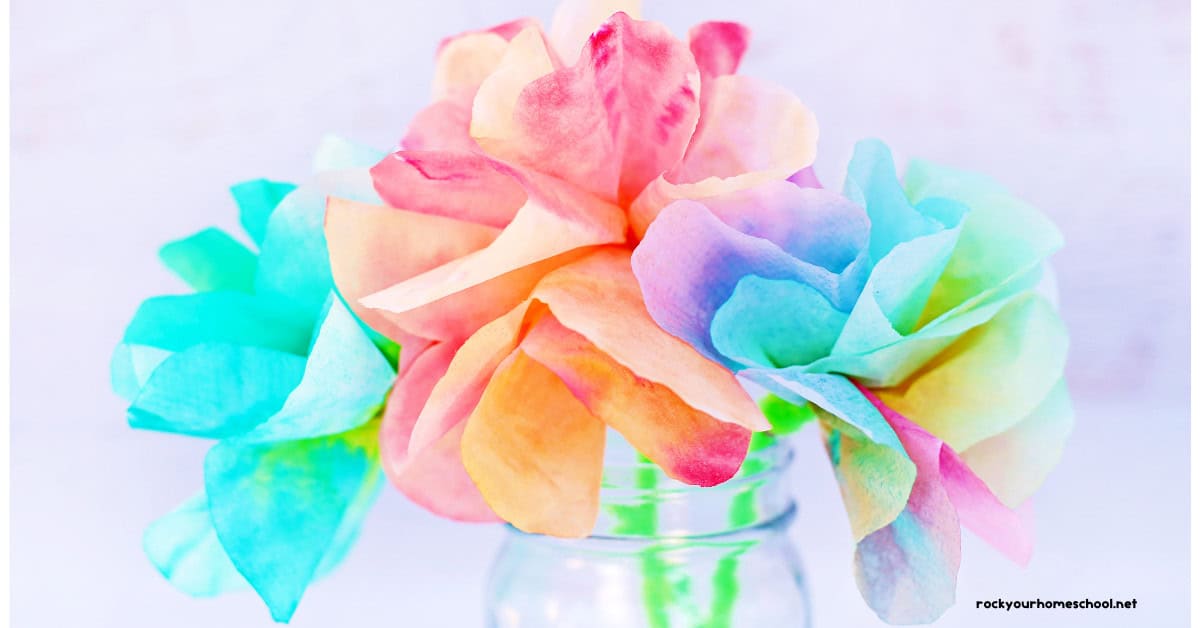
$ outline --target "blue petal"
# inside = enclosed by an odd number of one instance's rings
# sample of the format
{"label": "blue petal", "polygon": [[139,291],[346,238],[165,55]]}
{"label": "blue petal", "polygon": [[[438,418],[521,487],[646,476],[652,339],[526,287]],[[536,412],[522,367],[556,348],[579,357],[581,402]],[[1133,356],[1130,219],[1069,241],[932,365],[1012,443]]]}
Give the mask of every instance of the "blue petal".
{"label": "blue petal", "polygon": [[142,303],[126,330],[124,343],[152,346],[171,351],[178,351],[201,343],[226,343],[269,348],[305,356],[311,339],[315,316],[306,316],[294,310],[291,304],[277,299],[265,298],[232,291],[222,291],[192,294],[153,297]]}
{"label": "blue petal", "polygon": [[155,368],[127,412],[131,427],[215,438],[222,438],[242,433],[260,423],[279,410],[303,376],[305,361],[302,357],[274,350],[225,344],[201,344],[171,355]]}
{"label": "blue petal", "polygon": [[333,284],[324,234],[324,221],[327,197],[334,196],[367,203],[382,204],[375,192],[369,171],[364,169],[326,172],[315,177],[312,183],[303,185],[283,199],[271,215],[262,244],[255,289],[260,294],[281,297],[291,301],[301,310],[314,316],[319,313]]}
{"label": "blue petal", "polygon": [[276,622],[290,619],[304,591],[323,566],[326,554],[351,540],[341,533],[343,519],[358,517],[378,489],[381,476],[376,448],[377,426],[373,423],[350,433],[308,440],[258,444],[220,443],[211,449],[205,461],[206,488],[214,527],[230,559],[267,604]]}
{"label": "blue petal", "polygon": [[838,310],[820,293],[806,284],[788,280],[775,280],[749,275],[739,281],[732,295],[715,313],[711,327],[712,341],[718,352],[749,366],[782,367],[807,364],[828,354],[847,319],[847,314]]}
{"label": "blue petal", "polygon": [[371,419],[382,404],[395,378],[395,371],[340,299],[332,298],[325,318],[318,332],[301,382],[277,414],[243,437],[247,441],[271,441],[300,439],[339,433],[355,428]]}
{"label": "blue petal", "polygon": [[232,591],[249,588],[249,585],[237,570],[225,552],[213,528],[205,495],[201,492],[170,513],[149,525],[143,534],[143,548],[150,561],[174,587],[194,597],[209,597]]}
{"label": "blue petal", "polygon": [[231,187],[230,191],[239,207],[240,221],[244,229],[256,244],[261,245],[265,236],[269,217],[280,201],[296,188],[294,184],[258,179],[237,184]]}

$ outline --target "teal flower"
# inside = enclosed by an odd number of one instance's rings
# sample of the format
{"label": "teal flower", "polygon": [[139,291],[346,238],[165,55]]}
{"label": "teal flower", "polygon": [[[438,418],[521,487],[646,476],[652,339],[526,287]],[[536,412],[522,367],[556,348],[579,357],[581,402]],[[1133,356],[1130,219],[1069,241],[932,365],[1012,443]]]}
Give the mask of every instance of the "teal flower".
{"label": "teal flower", "polygon": [[209,596],[249,586],[261,596],[276,621],[289,620],[309,582],[333,568],[347,554],[382,483],[377,438],[380,412],[395,375],[396,346],[363,326],[334,291],[322,229],[327,195],[377,202],[367,169],[380,155],[334,140],[322,145],[313,181],[301,187],[259,179],[232,188],[245,231],[258,249],[256,253],[222,230],[210,228],[162,247],[160,259],[197,292],[149,298],[139,307],[112,359],[113,388],[130,402],[127,421],[134,427],[218,440],[205,458],[203,491],[147,528],[143,546],[150,560],[174,586],[194,596]]}

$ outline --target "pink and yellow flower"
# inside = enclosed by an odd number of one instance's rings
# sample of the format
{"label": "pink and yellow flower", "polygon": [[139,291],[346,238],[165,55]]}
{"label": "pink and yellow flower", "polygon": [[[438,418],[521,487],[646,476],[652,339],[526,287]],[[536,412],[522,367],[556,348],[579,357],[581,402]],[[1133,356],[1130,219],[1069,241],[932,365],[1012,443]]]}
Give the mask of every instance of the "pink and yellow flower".
{"label": "pink and yellow flower", "polygon": [[648,313],[630,263],[631,252],[663,207],[676,200],[709,197],[791,177],[813,162],[817,132],[813,115],[783,88],[735,74],[749,37],[745,27],[727,22],[694,26],[685,44],[659,24],[637,20],[637,4],[568,0],[559,9],[547,34],[531,19],[448,38],[437,52],[433,103],[417,115],[397,151],[371,169],[375,188],[387,207],[331,198],[325,220],[335,284],[363,321],[404,346],[399,373],[380,432],[384,467],[392,482],[415,501],[438,514],[469,521],[506,520],[523,530],[565,536],[586,536],[596,520],[606,425],[675,478],[696,485],[715,485],[737,473],[752,431],[769,427],[759,410],[728,369],[657,326]]}

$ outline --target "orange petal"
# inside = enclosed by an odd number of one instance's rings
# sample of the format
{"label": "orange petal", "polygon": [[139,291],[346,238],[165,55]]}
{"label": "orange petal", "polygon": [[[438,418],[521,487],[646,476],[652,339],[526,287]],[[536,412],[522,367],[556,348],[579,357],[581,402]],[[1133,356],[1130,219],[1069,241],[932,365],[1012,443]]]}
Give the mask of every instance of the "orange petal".
{"label": "orange petal", "polygon": [[398,340],[406,338],[405,332],[379,312],[362,307],[358,302],[361,297],[484,247],[497,237],[499,230],[458,220],[372,205],[332,197],[328,200],[325,221],[325,233],[333,278],[339,290],[354,312],[369,326],[388,337]]}
{"label": "orange petal", "polygon": [[464,465],[492,509],[505,520],[523,531],[563,537],[584,537],[590,533],[598,514],[604,447],[604,424],[595,418],[554,373],[518,349],[500,365],[467,423],[461,445]]}
{"label": "orange petal", "polygon": [[416,503],[439,515],[462,521],[498,521],[497,517],[485,503],[463,467],[459,451],[462,432],[461,425],[410,455],[409,446],[417,418],[435,383],[444,375],[456,349],[452,344],[438,343],[421,352],[401,374],[388,400],[380,430],[382,465],[391,482]]}
{"label": "orange petal", "polygon": [[686,404],[721,421],[735,424],[754,431],[769,430],[769,425],[756,405],[730,371],[704,357],[685,342],[663,331],[651,318],[645,307],[638,284],[632,272],[629,251],[607,247],[546,276],[533,292],[535,298],[546,303],[559,321],[568,328],[582,335],[615,360],[638,376],[669,388]]}
{"label": "orange petal", "polygon": [[505,288],[487,288],[489,299],[502,292],[509,297],[505,308],[487,308],[496,316],[520,302],[528,293],[516,294],[527,285],[508,273],[543,262],[552,267],[568,259],[562,254],[587,247],[623,241],[625,236],[624,213],[617,207],[603,202],[562,183],[532,174],[511,172],[522,179],[529,199],[495,240],[486,247],[362,299],[363,306],[402,314],[499,278],[504,278]]}
{"label": "orange petal", "polygon": [[449,363],[446,371],[433,387],[415,424],[408,447],[411,454],[433,443],[468,417],[478,402],[493,373],[499,365],[517,346],[530,322],[536,320],[546,308],[542,307],[533,308],[527,301],[504,315],[485,325],[463,343]]}
{"label": "orange petal", "polygon": [[[634,448],[659,465],[667,475],[688,484],[710,486],[726,481],[738,471],[747,452],[751,432],[740,426],[720,421],[689,406],[667,387],[638,377],[583,337],[563,326],[551,316],[545,316],[535,324],[520,345],[521,350],[554,372],[593,415],[622,434]],[[548,416],[541,420],[552,421],[556,417]]]}

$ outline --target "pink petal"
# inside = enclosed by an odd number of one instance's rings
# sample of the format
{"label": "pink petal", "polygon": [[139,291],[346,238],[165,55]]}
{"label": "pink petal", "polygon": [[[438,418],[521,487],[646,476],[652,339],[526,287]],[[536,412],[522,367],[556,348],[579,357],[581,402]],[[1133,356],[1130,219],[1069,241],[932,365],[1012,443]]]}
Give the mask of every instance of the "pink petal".
{"label": "pink petal", "polygon": [[[1012,509],[1004,505],[947,444],[888,406],[871,391],[860,385],[860,389],[896,431],[909,454],[915,458],[911,445],[921,447],[936,445],[940,448],[935,468],[939,474],[939,481],[956,510],[962,523],[1016,563],[1025,565],[1031,556],[1033,545],[1032,514],[1028,507]],[[921,467],[918,462],[918,481],[920,481]]]}
{"label": "pink petal", "polygon": [[[463,468],[457,445],[462,431],[448,433],[410,455],[409,448],[412,432],[419,414],[434,385],[444,374],[457,348],[453,344],[438,343],[421,352],[411,352],[410,363],[398,379],[388,400],[380,430],[382,465],[391,482],[415,502],[437,514],[461,521],[497,521],[497,517],[486,504]],[[410,354],[407,346],[403,352]]]}
{"label": "pink petal", "polygon": [[735,73],[748,46],[750,37],[750,30],[740,23],[711,21],[695,25],[689,31],[689,47],[695,59],[701,74],[702,82],[706,84],[712,78]]}
{"label": "pink petal", "polygon": [[500,231],[492,228],[448,218],[377,206],[331,197],[326,204],[325,233],[333,279],[343,297],[357,315],[369,326],[388,337],[408,345],[411,334],[377,311],[362,307],[358,302],[361,297],[427,271],[432,268],[482,248],[495,239]]}
{"label": "pink petal", "polygon": [[556,9],[551,24],[549,38],[558,54],[566,65],[574,65],[579,58],[581,49],[596,30],[615,13],[622,12],[635,19],[641,19],[641,0],[562,0]]}
{"label": "pink petal", "polygon": [[516,213],[527,201],[527,194],[520,181],[505,168],[484,156],[468,152],[425,151],[399,151],[384,159],[371,169],[374,185],[381,198],[391,206],[421,213],[444,216],[502,229],[511,222]]}
{"label": "pink petal", "polygon": [[630,208],[630,219],[635,235],[641,237],[663,207],[676,200],[708,198],[750,188],[765,182],[785,179],[813,163],[816,153],[817,127],[815,117],[799,99],[781,87],[739,75],[717,76],[707,84],[704,111],[682,161],[665,174],[654,179],[636,199]]}
{"label": "pink petal", "polygon": [[[587,247],[622,242],[626,232],[623,212],[619,209],[555,180],[529,173],[522,173],[520,177],[529,198],[496,239],[486,247],[362,299],[363,306],[389,312],[390,318],[414,316],[428,324],[438,326],[436,316],[423,316],[415,311],[452,296],[462,294],[457,303],[469,306],[455,314],[461,324],[446,323],[441,330],[425,329],[422,334],[440,333],[437,338],[458,337],[473,330],[469,323],[480,325],[510,309],[525,299],[532,285],[543,273],[584,253]],[[449,314],[444,303],[436,311]],[[463,294],[470,290],[478,290],[470,295]]]}
{"label": "pink petal", "polygon": [[[623,205],[633,199],[647,183],[676,163],[682,156],[698,120],[698,71],[690,51],[661,25],[636,21],[619,12],[592,34],[577,64],[554,72],[527,85],[520,94],[510,126],[497,125],[471,133],[486,151],[508,161],[521,164],[567,181]],[[477,98],[474,110],[489,106]]]}

